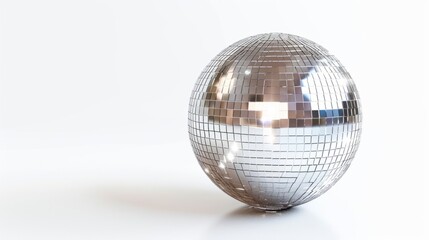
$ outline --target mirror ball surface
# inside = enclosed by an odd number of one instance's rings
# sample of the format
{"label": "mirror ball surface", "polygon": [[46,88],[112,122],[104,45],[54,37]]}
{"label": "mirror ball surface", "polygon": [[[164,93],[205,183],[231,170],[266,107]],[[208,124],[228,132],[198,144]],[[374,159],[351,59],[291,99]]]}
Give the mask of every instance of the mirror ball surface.
{"label": "mirror ball surface", "polygon": [[192,92],[189,105],[188,122],[189,136],[196,158],[207,176],[226,193],[236,199],[256,208],[267,210],[281,210],[308,202],[324,193],[337,182],[349,167],[357,151],[360,139],[362,115],[359,94],[350,75],[337,59],[321,46],[307,39],[294,35],[279,33],[269,33],[249,37],[232,44],[216,56],[205,68],[200,75]]}

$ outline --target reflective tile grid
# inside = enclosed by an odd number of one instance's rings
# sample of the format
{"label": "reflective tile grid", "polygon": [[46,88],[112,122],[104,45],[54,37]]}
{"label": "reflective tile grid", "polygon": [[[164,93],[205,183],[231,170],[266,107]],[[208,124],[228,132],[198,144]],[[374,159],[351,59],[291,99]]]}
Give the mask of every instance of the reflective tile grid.
{"label": "reflective tile grid", "polygon": [[240,201],[258,208],[273,210],[284,209],[307,202],[321,195],[333,185],[346,171],[355,155],[359,144],[362,117],[358,92],[349,74],[337,59],[321,46],[307,39],[294,35],[274,33],[253,36],[234,43],[215,57],[202,72],[196,83],[190,99],[188,119],[190,140],[195,154],[201,166],[209,178],[226,193]]}

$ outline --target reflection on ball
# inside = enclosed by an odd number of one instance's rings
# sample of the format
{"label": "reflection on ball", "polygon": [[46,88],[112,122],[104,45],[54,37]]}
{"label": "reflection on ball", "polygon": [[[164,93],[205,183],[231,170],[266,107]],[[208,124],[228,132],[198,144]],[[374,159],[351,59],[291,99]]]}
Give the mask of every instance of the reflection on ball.
{"label": "reflection on ball", "polygon": [[190,99],[188,119],[189,135],[194,152],[201,166],[209,178],[225,192],[236,199],[256,208],[271,210],[279,210],[305,203],[319,196],[329,189],[346,171],[355,155],[359,144],[362,119],[359,96],[354,83],[349,74],[337,59],[321,46],[307,39],[295,35],[271,33],[248,37],[229,46],[215,57],[202,72],[195,85]]}

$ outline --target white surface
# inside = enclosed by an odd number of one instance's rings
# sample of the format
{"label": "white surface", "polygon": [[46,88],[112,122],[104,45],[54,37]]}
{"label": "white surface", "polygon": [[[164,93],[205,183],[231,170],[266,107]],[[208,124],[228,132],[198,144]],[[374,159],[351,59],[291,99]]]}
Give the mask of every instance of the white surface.
{"label": "white surface", "polygon": [[[0,1],[0,239],[213,239],[428,239],[428,220],[427,135],[427,74],[428,38],[424,36],[427,26],[427,11],[420,1],[292,1],[83,1]],[[274,214],[263,214],[251,211],[216,188],[199,168],[187,139],[187,107],[189,94],[199,73],[208,61],[230,43],[254,34],[273,31],[297,34],[321,44],[338,57],[351,73],[360,91],[364,109],[364,129],[360,149],[352,166],[340,182],[322,197],[290,211]]]}

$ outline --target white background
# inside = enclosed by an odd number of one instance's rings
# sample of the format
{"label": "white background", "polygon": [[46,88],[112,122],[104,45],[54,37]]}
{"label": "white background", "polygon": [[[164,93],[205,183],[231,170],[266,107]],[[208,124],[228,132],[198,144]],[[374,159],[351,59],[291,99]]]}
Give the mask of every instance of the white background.
{"label": "white background", "polygon": [[[105,1],[85,0],[63,1],[15,1],[0,1],[0,239],[44,239],[301,239],[428,239],[428,171],[428,99],[428,37],[427,8],[422,1],[332,1],[226,1]],[[354,78],[361,95],[364,115],[364,128],[360,148],[353,164],[342,180],[322,197],[289,211],[273,214],[255,212],[221,192],[205,177],[192,153],[187,134],[187,113],[188,101],[193,85],[204,66],[220,51],[233,42],[252,35],[267,32],[284,32],[302,36],[321,44],[340,59]]]}

